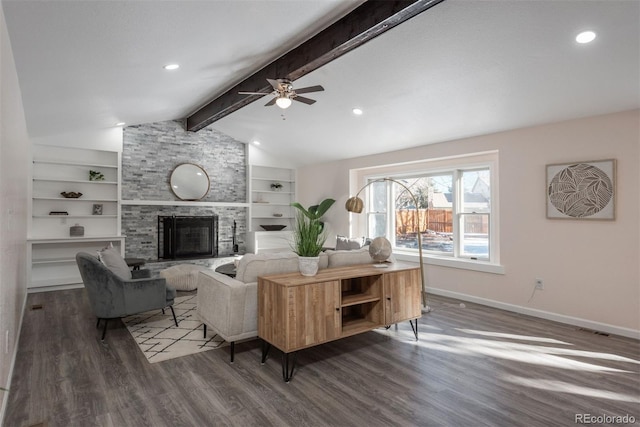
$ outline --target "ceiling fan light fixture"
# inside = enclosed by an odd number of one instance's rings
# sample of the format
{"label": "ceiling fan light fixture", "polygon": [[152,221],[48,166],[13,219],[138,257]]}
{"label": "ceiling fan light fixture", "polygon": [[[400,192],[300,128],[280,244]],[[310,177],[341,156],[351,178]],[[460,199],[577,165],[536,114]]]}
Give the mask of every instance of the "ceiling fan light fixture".
{"label": "ceiling fan light fixture", "polygon": [[278,97],[276,101],[276,105],[281,108],[284,109],[288,108],[291,105],[292,101],[289,97],[283,96],[282,97]]}
{"label": "ceiling fan light fixture", "polygon": [[579,44],[584,44],[592,42],[596,37],[596,33],[592,31],[583,31],[576,36],[576,42],[581,43]]}

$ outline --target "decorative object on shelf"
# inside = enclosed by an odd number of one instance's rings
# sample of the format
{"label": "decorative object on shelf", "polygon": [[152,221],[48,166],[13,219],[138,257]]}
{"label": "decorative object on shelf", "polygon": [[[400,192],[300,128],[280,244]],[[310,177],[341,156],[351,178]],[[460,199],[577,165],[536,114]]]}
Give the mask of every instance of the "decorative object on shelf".
{"label": "decorative object on shelf", "polygon": [[274,218],[275,217],[278,217],[279,218],[283,216],[283,214],[281,213],[273,213]]}
{"label": "decorative object on shelf", "polygon": [[279,231],[285,228],[287,226],[285,225],[260,225],[264,230],[269,231]]}
{"label": "decorative object on shelf", "polygon": [[239,249],[236,236],[237,230],[237,225],[235,220],[233,221],[232,234],[232,245],[233,253],[236,254],[238,253]]}
{"label": "decorative object on shelf", "polygon": [[388,239],[382,236],[374,238],[369,247],[369,253],[373,260],[377,263],[382,263],[387,260],[390,256],[392,252],[392,248],[391,244]]}
{"label": "decorative object on shelf", "polygon": [[75,225],[70,227],[70,236],[73,237],[79,237],[84,236],[84,227],[76,223]]}
{"label": "decorative object on shelf", "polygon": [[51,211],[50,210],[49,215],[54,216],[69,215],[67,211]]}
{"label": "decorative object on shelf", "polygon": [[191,201],[197,201],[202,199],[208,194],[210,187],[210,183],[209,176],[203,168],[197,165],[189,163],[184,163],[175,167],[171,174],[170,181],[170,187],[172,191],[180,200]]}
{"label": "decorative object on shelf", "polygon": [[547,218],[555,219],[615,220],[615,179],[616,163],[615,159],[547,165],[546,169],[547,201]]}
{"label": "decorative object on shelf", "polygon": [[103,213],[103,205],[101,204],[93,204],[93,209],[92,214],[95,215],[102,215]]}
{"label": "decorative object on shelf", "polygon": [[415,209],[417,229],[417,238],[418,244],[421,285],[422,307],[423,312],[429,312],[431,308],[427,305],[426,296],[426,286],[424,276],[424,268],[422,242],[420,226],[420,220],[419,205],[415,196],[404,184],[391,178],[381,178],[367,182],[356,194],[356,196],[349,198],[345,204],[345,208],[348,212],[361,213],[364,206],[363,200],[358,197],[361,192],[372,184],[378,182],[392,182],[402,187],[409,195],[413,200]]}
{"label": "decorative object on shelf", "polygon": [[274,182],[270,184],[270,188],[274,191],[281,191],[283,187],[284,186],[280,183],[278,182]]}
{"label": "decorative object on shelf", "polygon": [[60,194],[65,198],[80,198],[83,194],[80,192],[61,192]]}
{"label": "decorative object on shelf", "polygon": [[317,273],[318,267],[319,256],[327,237],[327,235],[324,229],[324,224],[320,219],[335,202],[335,200],[329,198],[324,200],[318,205],[314,205],[306,209],[296,201],[290,205],[299,210],[297,211],[293,240],[294,250],[299,256],[299,268],[302,275],[309,276],[313,276]]}
{"label": "decorative object on shelf", "polygon": [[104,181],[105,179],[104,174],[98,171],[90,170],[89,171],[89,180],[92,181]]}

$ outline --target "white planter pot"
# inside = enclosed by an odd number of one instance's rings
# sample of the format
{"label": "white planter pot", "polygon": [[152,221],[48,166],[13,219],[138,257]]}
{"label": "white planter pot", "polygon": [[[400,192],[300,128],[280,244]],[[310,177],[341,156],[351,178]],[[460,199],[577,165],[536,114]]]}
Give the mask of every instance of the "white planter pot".
{"label": "white planter pot", "polygon": [[319,257],[305,257],[299,256],[299,270],[302,275],[307,276],[314,276],[317,274],[319,262]]}

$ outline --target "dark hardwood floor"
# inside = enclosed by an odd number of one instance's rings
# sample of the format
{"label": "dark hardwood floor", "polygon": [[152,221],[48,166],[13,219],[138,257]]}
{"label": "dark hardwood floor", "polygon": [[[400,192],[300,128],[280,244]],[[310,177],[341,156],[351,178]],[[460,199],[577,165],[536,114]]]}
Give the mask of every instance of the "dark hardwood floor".
{"label": "dark hardwood floor", "polygon": [[[260,341],[254,340],[236,345],[235,364],[229,364],[229,347],[153,364],[148,363],[120,321],[113,321],[102,343],[83,289],[33,294],[29,295],[4,425],[8,427],[49,426],[484,426],[576,426],[576,414],[634,417],[636,425],[640,423],[640,342],[616,336],[602,336],[573,327],[472,304],[434,296],[429,300],[433,311],[420,320],[420,341],[415,341],[408,322],[388,330],[382,329],[298,352],[297,370],[291,383],[282,382],[279,350],[273,348],[265,365],[260,365]],[[42,310],[29,310],[33,304],[42,304]],[[608,418],[604,424],[613,424],[616,419]]]}

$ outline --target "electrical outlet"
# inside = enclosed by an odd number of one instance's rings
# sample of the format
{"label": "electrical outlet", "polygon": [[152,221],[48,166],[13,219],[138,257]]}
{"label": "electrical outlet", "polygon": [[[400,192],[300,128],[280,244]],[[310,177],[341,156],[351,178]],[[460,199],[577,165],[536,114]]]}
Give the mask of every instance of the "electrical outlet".
{"label": "electrical outlet", "polygon": [[544,288],[544,284],[543,279],[539,278],[536,278],[535,281],[535,288],[538,289],[543,290]]}

